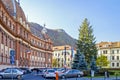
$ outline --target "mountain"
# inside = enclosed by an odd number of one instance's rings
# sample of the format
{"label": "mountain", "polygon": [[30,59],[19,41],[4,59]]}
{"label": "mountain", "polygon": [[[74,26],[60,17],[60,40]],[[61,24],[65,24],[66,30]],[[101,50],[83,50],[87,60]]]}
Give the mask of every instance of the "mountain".
{"label": "mountain", "polygon": [[[76,47],[76,44],[77,40],[73,38],[69,35],[62,29],[47,29],[46,27],[47,33],[48,35],[53,42],[53,46],[57,46],[66,45],[70,45],[74,47]],[[42,38],[41,31],[43,28],[44,27],[36,23],[30,22],[29,25],[30,23],[30,28],[32,33],[40,37],[41,38]]]}

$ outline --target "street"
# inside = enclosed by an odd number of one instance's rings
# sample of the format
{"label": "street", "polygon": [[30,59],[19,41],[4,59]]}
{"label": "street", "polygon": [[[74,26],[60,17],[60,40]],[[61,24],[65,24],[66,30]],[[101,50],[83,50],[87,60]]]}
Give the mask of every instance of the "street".
{"label": "street", "polygon": [[[98,78],[100,77],[95,78],[97,77],[93,78],[82,77],[78,78],[73,78],[61,79],[58,80],[62,80],[120,80],[120,77],[119,77],[116,79],[116,77],[113,77],[107,78],[102,77]],[[46,79],[41,76],[41,75],[34,73],[30,73],[32,74],[27,74],[23,75],[23,76],[22,80],[56,80],[54,79]],[[0,79],[1,80],[13,80],[11,79]],[[19,80],[17,79],[12,79],[15,80]]]}
{"label": "street", "polygon": [[[92,78],[83,77],[79,78],[73,78],[61,79],[58,80],[62,80],[120,80],[120,77],[119,77],[116,79],[116,77],[104,78],[105,77],[99,78]],[[56,80],[54,79],[46,79],[42,77],[42,76],[38,74],[38,75],[35,73],[30,73],[32,74],[28,74],[24,75],[22,80]]]}

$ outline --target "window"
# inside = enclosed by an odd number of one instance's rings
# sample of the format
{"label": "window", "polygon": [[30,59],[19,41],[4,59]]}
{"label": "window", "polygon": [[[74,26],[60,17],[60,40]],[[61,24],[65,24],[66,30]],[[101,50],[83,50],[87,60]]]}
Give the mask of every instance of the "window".
{"label": "window", "polygon": [[22,28],[20,28],[20,33],[22,36]]}
{"label": "window", "polygon": [[103,54],[107,54],[107,50],[105,50],[104,49]]}
{"label": "window", "polygon": [[60,53],[58,53],[58,58],[60,55]]}
{"label": "window", "polygon": [[27,32],[26,38],[28,38],[28,34]]}
{"label": "window", "polygon": [[60,60],[60,58],[58,58],[58,63]]}
{"label": "window", "polygon": [[11,49],[11,38],[9,41],[10,47]]}
{"label": "window", "polygon": [[114,50],[112,50],[112,54],[114,54]]}
{"label": "window", "polygon": [[6,24],[6,17],[4,13],[3,18],[3,20]]}
{"label": "window", "polygon": [[7,46],[7,37],[6,35],[5,45]]}
{"label": "window", "polygon": [[11,69],[7,69],[3,72],[8,73],[12,72],[11,71]]}
{"label": "window", "polygon": [[114,63],[112,63],[112,67],[114,67]]}
{"label": "window", "polygon": [[2,12],[0,7],[0,18],[2,18]]}
{"label": "window", "polygon": [[7,25],[10,26],[10,22],[11,21],[7,20]]}
{"label": "window", "polygon": [[119,60],[119,56],[117,56],[117,60]]}
{"label": "window", "polygon": [[117,53],[119,53],[119,50],[117,50]]}
{"label": "window", "polygon": [[13,73],[17,73],[17,70],[15,69],[12,70]]}
{"label": "window", "polygon": [[119,67],[119,63],[117,63],[117,67]]}
{"label": "window", "polygon": [[57,53],[54,55],[57,56]]}
{"label": "window", "polygon": [[15,32],[15,28],[13,24],[13,30],[12,28],[13,32]]}
{"label": "window", "polygon": [[1,41],[3,45],[4,41],[4,34],[2,32],[2,41]]}
{"label": "window", "polygon": [[62,52],[62,56],[64,53],[65,52]]}
{"label": "window", "polygon": [[69,57],[68,60],[69,61],[70,61]]}
{"label": "window", "polygon": [[23,36],[25,37],[26,32],[24,30],[24,35]]}
{"label": "window", "polygon": [[112,56],[112,60],[114,60],[114,56]]}

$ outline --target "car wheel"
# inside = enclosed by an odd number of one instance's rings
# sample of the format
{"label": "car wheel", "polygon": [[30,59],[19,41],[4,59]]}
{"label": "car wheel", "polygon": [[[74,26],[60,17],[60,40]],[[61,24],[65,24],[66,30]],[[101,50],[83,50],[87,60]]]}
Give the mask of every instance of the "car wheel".
{"label": "car wheel", "polygon": [[81,77],[80,73],[79,75],[78,73],[78,77]]}
{"label": "car wheel", "polygon": [[2,77],[4,76],[0,75],[0,79],[4,78]]}
{"label": "car wheel", "polygon": [[62,79],[65,79],[65,76],[63,74]]}
{"label": "car wheel", "polygon": [[17,79],[21,79],[21,76],[19,75],[18,74]]}

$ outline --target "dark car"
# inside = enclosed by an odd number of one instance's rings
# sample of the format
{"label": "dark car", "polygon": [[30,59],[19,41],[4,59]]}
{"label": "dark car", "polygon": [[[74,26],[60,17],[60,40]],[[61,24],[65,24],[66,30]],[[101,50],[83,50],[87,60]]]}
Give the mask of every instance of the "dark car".
{"label": "dark car", "polygon": [[31,70],[28,68],[20,68],[24,73],[25,74],[31,73]]}
{"label": "dark car", "polygon": [[58,74],[60,78],[64,78],[62,79],[66,78],[79,77],[83,76],[83,74],[84,76],[83,71],[78,70],[74,69],[70,69],[70,70],[65,71],[67,72],[61,73]]}

